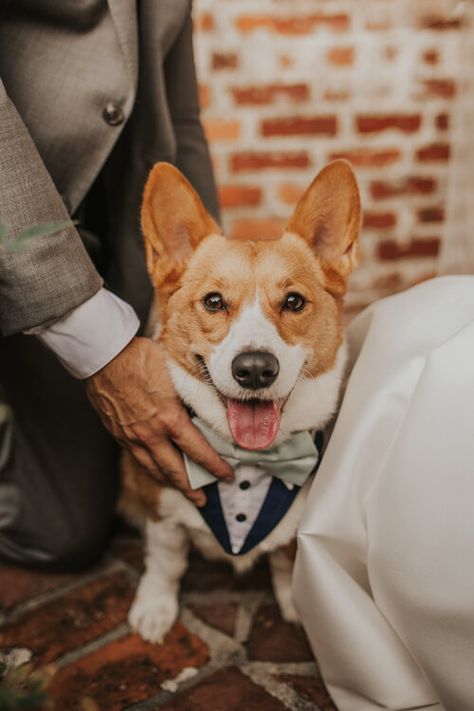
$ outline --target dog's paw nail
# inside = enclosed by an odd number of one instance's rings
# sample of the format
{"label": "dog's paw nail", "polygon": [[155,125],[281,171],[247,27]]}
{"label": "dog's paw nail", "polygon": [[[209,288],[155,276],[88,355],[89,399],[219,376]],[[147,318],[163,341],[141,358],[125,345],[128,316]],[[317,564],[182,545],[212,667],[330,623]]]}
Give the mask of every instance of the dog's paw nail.
{"label": "dog's paw nail", "polygon": [[140,634],[144,640],[154,643],[161,644],[165,636],[172,626],[178,614],[178,605],[176,599],[172,597],[163,597],[158,601],[155,599],[136,599],[131,607],[128,618],[129,623],[133,630]]}

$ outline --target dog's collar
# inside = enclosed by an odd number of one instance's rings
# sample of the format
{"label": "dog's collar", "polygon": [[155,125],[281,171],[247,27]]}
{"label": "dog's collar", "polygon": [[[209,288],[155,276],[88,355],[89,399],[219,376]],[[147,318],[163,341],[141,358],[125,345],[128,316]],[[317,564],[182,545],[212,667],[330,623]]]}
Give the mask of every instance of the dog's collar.
{"label": "dog's collar", "polygon": [[[282,444],[267,450],[256,451],[246,450],[233,443],[226,441],[199,418],[193,418],[194,425],[198,427],[213,448],[234,468],[239,464],[254,464],[265,470],[268,474],[281,480],[285,483],[301,487],[317,466],[319,459],[319,452],[310,433],[306,431],[294,433]],[[191,488],[196,489],[210,484],[216,481],[216,477],[201,466],[184,455],[186,468]]]}

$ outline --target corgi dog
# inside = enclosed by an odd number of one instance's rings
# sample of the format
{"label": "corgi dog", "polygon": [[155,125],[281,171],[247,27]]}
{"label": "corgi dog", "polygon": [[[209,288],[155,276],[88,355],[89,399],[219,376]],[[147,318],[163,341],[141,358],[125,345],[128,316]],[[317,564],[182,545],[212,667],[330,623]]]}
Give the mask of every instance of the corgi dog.
{"label": "corgi dog", "polygon": [[334,415],[344,374],[346,356],[342,318],[343,301],[349,274],[358,263],[361,211],[358,187],[350,165],[343,160],[328,164],[305,191],[280,239],[261,241],[230,240],[225,237],[186,178],[174,166],[158,162],[151,171],[145,189],[141,215],[149,273],[156,293],[149,335],[163,344],[168,355],[168,369],[177,392],[210,442],[234,466],[235,480],[217,482],[205,469],[186,461],[192,487],[204,486],[208,503],[200,510],[175,488],[153,485],[153,507],[144,519],[139,481],[140,465],[124,452],[121,509],[133,522],[142,521],[146,538],[146,567],[129,614],[130,625],[148,641],[161,642],[177,617],[180,580],[186,569],[190,544],[208,558],[228,560],[238,573],[250,569],[259,557],[267,552],[277,602],[285,621],[298,621],[291,590],[292,557],[299,520],[319,455],[314,439]]}

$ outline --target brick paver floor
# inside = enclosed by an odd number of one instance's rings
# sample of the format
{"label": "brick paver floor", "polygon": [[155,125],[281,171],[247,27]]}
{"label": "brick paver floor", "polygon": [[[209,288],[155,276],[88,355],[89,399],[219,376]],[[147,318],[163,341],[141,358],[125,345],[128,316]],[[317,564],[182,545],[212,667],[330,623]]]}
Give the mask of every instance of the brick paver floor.
{"label": "brick paver floor", "polygon": [[245,577],[236,578],[225,564],[208,562],[194,554],[183,584],[180,618],[167,636],[163,645],[151,645],[131,632],[125,619],[142,569],[142,547],[140,539],[130,531],[121,531],[114,539],[102,562],[87,573],[72,575],[50,574],[7,566],[0,567],[0,652],[5,654],[17,649],[19,658],[30,658],[34,668],[53,662],[57,670],[49,687],[57,711],[77,711],[81,697],[91,697],[100,711],[150,711],[157,709],[184,711],[281,711],[288,709],[303,711],[336,711],[320,678],[302,629],[282,621],[272,593],[268,568],[265,561]]}

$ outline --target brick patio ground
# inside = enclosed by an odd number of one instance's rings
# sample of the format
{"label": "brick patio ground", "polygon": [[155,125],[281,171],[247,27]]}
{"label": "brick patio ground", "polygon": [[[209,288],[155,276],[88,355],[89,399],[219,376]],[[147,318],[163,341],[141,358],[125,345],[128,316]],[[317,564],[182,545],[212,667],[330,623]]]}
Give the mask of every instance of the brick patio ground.
{"label": "brick patio ground", "polygon": [[265,560],[248,575],[237,579],[225,564],[208,562],[194,554],[183,582],[180,618],[161,645],[148,644],[131,632],[126,622],[126,615],[142,569],[142,547],[140,539],[132,532],[122,530],[114,539],[101,563],[85,574],[68,575],[50,574],[7,566],[0,567],[0,654],[21,648],[23,658],[30,657],[34,668],[53,662],[57,669],[48,688],[58,711],[79,711],[81,697],[92,698],[98,711],[150,711],[157,709],[184,711],[337,711],[323,686],[303,630],[281,620],[272,592],[268,567]]}

